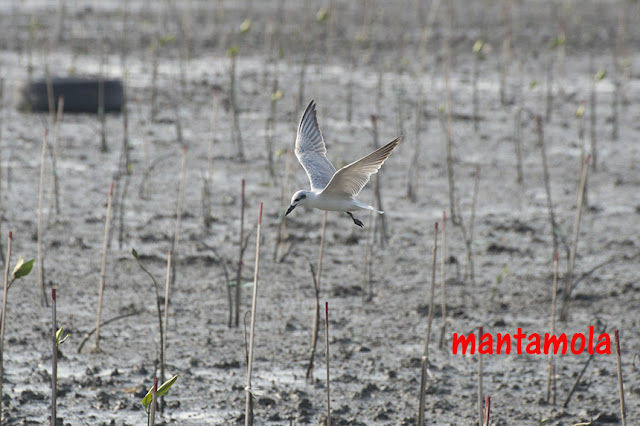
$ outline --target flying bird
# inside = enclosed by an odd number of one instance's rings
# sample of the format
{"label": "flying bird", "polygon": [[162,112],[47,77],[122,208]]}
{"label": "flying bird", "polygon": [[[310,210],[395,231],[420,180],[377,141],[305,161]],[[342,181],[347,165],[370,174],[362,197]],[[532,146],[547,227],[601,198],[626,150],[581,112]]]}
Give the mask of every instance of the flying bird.
{"label": "flying bird", "polygon": [[338,172],[326,156],[326,147],[316,117],[316,103],[312,100],[306,109],[299,124],[295,146],[295,154],[308,176],[310,182],[311,190],[299,190],[292,196],[290,205],[286,211],[285,216],[295,209],[298,205],[302,205],[328,211],[343,211],[348,214],[357,226],[364,227],[362,222],[353,216],[352,212],[363,209],[376,211],[380,214],[384,213],[356,199],[357,196],[370,179],[371,175],[376,173],[400,141],[401,136],[362,158],[341,168]]}

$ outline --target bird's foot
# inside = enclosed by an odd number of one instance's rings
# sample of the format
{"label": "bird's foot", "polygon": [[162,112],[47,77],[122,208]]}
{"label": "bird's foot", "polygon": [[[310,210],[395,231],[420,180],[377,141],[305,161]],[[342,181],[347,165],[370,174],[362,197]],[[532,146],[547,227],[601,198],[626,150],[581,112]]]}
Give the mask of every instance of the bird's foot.
{"label": "bird's foot", "polygon": [[358,219],[354,217],[352,213],[347,211],[346,213],[350,216],[354,223],[356,225],[362,228],[364,228],[364,226],[363,222]]}

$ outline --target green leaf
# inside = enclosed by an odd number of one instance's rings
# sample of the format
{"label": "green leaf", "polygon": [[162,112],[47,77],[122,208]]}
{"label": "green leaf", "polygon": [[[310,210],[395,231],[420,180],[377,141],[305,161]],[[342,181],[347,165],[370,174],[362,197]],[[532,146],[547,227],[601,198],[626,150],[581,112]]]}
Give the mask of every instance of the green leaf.
{"label": "green leaf", "polygon": [[132,248],[132,256],[133,254],[134,258],[139,259],[139,257],[138,252],[134,249],[136,248]]}
{"label": "green leaf", "polygon": [[481,40],[477,40],[474,44],[472,49],[473,53],[478,54],[480,53],[484,45],[484,42]]}
{"label": "green leaf", "polygon": [[563,45],[566,43],[566,37],[564,36],[560,36],[558,37],[552,41],[551,46],[553,48]]}
{"label": "green leaf", "polygon": [[317,11],[316,16],[316,21],[319,23],[325,22],[327,20],[328,16],[328,10],[322,7]]}
{"label": "green leaf", "polygon": [[238,49],[236,45],[232,45],[227,51],[227,56],[231,58],[232,57],[236,56],[238,53]]}
{"label": "green leaf", "polygon": [[167,45],[167,44],[175,42],[176,38],[175,34],[171,33],[168,34],[159,38],[158,40],[160,45]]}
{"label": "green leaf", "polygon": [[584,104],[581,104],[577,109],[575,113],[576,118],[582,118],[584,114],[585,108]]}
{"label": "green leaf", "polygon": [[25,262],[21,256],[13,270],[11,277],[12,281],[20,278],[27,275],[31,272],[33,265],[34,259],[28,260],[30,261]]}
{"label": "green leaf", "polygon": [[56,344],[58,345],[63,344],[70,335],[71,334],[67,334],[63,339],[62,337],[64,333],[64,327],[62,327],[56,331]]}
{"label": "green leaf", "polygon": [[598,81],[599,81],[605,78],[606,74],[606,69],[599,69],[595,76],[595,80]]}
{"label": "green leaf", "polygon": [[283,98],[284,94],[282,91],[283,90],[278,90],[272,94],[271,99],[272,102],[275,102]]}
{"label": "green leaf", "polygon": [[251,19],[247,18],[241,23],[240,28],[241,33],[243,33],[243,34],[249,31],[251,27]]}
{"label": "green leaf", "polygon": [[535,81],[536,80],[530,82],[529,88],[532,89],[536,87],[537,87],[538,83],[539,82]]}
{"label": "green leaf", "polygon": [[[167,393],[177,379],[179,375],[175,375],[157,388],[156,396],[159,397]],[[142,400],[142,404],[145,409],[151,404],[153,396],[153,385],[148,392]]]}

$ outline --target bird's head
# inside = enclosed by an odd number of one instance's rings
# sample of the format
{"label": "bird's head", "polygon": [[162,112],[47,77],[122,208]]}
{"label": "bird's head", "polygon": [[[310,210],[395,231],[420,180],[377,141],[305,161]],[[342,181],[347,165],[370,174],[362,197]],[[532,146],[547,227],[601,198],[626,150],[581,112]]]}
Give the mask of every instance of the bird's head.
{"label": "bird's head", "polygon": [[290,205],[287,210],[285,214],[285,216],[289,214],[298,205],[304,205],[306,200],[308,199],[309,191],[301,190],[299,191],[298,191],[292,196]]}

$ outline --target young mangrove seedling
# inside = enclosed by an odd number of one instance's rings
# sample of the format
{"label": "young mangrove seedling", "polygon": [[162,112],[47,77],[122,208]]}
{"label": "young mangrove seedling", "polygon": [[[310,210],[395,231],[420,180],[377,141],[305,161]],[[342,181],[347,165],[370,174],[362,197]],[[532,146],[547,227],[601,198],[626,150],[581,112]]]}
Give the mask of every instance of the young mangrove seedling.
{"label": "young mangrove seedling", "polygon": [[[149,425],[151,411],[151,407],[153,398],[153,390],[154,392],[153,385],[144,397],[141,402],[146,412],[148,417],[148,421],[147,425]],[[167,393],[177,379],[179,375],[175,375],[168,380],[157,388],[156,394],[156,398],[160,397]]]}

